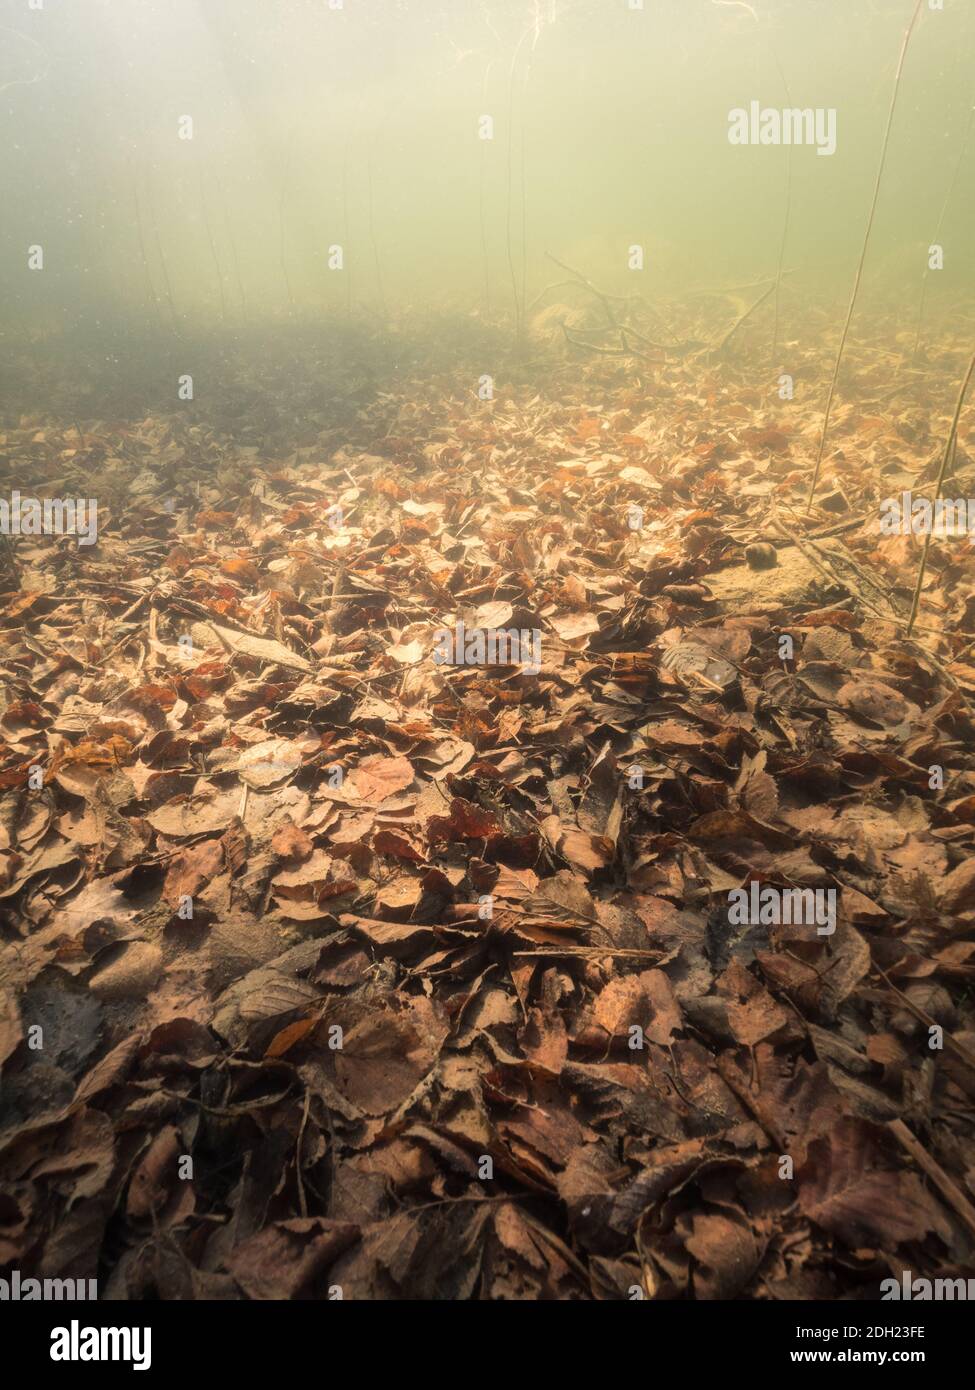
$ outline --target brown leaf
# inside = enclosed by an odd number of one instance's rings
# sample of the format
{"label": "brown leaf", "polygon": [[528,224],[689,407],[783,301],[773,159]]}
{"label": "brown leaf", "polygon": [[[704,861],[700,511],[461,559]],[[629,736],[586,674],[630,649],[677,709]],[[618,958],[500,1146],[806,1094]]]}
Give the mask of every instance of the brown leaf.
{"label": "brown leaf", "polygon": [[380,803],[411,785],[414,775],[413,766],[406,757],[388,757],[384,755],[375,755],[362,760],[350,775],[348,781],[362,799],[367,802]]}
{"label": "brown leaf", "polygon": [[282,858],[303,861],[309,857],[314,847],[313,842],[307,832],[294,824],[289,819],[276,830],[271,841],[273,851]]}
{"label": "brown leaf", "polygon": [[947,1233],[943,1214],[916,1174],[894,1169],[891,1158],[881,1147],[878,1131],[863,1120],[844,1117],[826,1136],[811,1143],[807,1160],[798,1174],[800,1210],[814,1221],[852,1247],[876,1241],[889,1250],[907,1241],[922,1240],[929,1232]]}

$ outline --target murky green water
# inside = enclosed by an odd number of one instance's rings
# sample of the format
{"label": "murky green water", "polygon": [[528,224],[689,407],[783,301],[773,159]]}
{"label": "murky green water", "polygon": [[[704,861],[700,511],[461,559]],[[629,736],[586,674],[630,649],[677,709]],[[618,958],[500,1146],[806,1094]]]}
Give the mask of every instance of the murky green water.
{"label": "murky green water", "polygon": [[[703,0],[374,0],[4,0],[0,8],[0,187],[0,295],[6,344],[69,330],[81,341],[201,329],[234,335],[269,318],[320,324],[343,316],[379,325],[393,315],[444,307],[498,319],[530,316],[545,286],[566,278],[554,256],[614,294],[641,294],[652,303],[790,271],[782,312],[798,311],[802,293],[845,302],[859,254],[901,42],[915,0],[756,0],[754,5]],[[926,314],[954,308],[972,288],[975,142],[972,138],[974,0],[925,1],[908,51],[862,291],[862,306],[914,313],[931,243],[943,244],[944,267],[928,275]],[[827,113],[835,144],[732,144],[729,113],[752,107]]]}

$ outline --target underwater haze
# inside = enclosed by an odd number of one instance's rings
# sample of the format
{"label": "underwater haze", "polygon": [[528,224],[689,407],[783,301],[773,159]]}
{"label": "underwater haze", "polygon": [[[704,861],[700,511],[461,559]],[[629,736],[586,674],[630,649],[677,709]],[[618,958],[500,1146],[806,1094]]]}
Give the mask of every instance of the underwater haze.
{"label": "underwater haze", "polygon": [[[233,331],[266,318],[317,322],[347,314],[381,320],[395,310],[440,306],[514,318],[558,275],[550,254],[613,292],[661,299],[778,274],[783,240],[789,290],[846,295],[863,236],[902,32],[911,6],[890,0],[642,0],[185,0],[3,0],[0,10],[0,108],[2,112],[0,274],[4,334],[39,336],[127,320],[134,328]],[[863,303],[905,309],[914,301],[949,187],[954,192],[940,227],[947,254],[927,293],[934,313],[975,285],[970,247],[975,201],[971,159],[958,172],[974,101],[975,14],[971,0],[926,1],[904,74],[863,286]],[[835,113],[834,137],[800,145],[730,143],[730,111],[759,107]],[[43,248],[43,274],[27,266],[31,246]]]}

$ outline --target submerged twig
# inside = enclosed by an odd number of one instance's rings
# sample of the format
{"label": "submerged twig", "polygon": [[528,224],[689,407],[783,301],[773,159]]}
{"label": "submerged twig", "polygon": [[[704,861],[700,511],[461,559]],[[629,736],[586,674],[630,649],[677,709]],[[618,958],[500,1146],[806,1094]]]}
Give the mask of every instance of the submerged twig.
{"label": "submerged twig", "polygon": [[[775,287],[772,353],[772,366],[774,369],[778,348],[780,316],[780,304],[781,284],[784,273],[784,262],[791,218],[792,196],[793,148],[790,144],[785,147],[787,151],[786,166],[786,189],[782,231],[776,274]],[[790,90],[775,48],[769,39],[768,46],[779,74],[786,97],[787,105],[791,108],[793,104]]]}
{"label": "submerged twig", "polygon": [[[953,419],[935,483],[934,502],[939,499],[949,463],[956,445],[958,425],[966,394],[975,369],[975,353],[973,353],[960,389],[956,403]],[[929,527],[924,539],[919,569],[907,629],[908,636],[912,632],[917,615],[930,546],[933,527]]]}
{"label": "submerged twig", "polygon": [[[481,141],[478,178],[479,216],[482,257],[484,278],[485,309],[489,309],[491,296],[490,267],[487,233],[485,187],[487,147],[487,141]],[[493,64],[493,60],[486,65],[482,86],[482,110],[487,108],[487,99],[488,81]]]}
{"label": "submerged twig", "polygon": [[712,351],[715,357],[720,356],[743,323],[777,290],[779,283],[777,279],[741,314]]}
{"label": "submerged twig", "polygon": [[569,274],[579,283],[586,287],[601,303],[609,321],[610,326],[614,328],[618,327],[618,322],[609,302],[610,297],[606,295],[594,286],[589,279],[547,251],[546,257]]}
{"label": "submerged twig", "polygon": [[861,281],[870,237],[875,218],[881,184],[904,64],[909,42],[922,8],[923,0],[916,0],[915,8],[904,34],[883,139],[871,205],[856,273],[830,384],[814,472],[807,500],[807,512],[811,509],[821,470],[837,381]]}

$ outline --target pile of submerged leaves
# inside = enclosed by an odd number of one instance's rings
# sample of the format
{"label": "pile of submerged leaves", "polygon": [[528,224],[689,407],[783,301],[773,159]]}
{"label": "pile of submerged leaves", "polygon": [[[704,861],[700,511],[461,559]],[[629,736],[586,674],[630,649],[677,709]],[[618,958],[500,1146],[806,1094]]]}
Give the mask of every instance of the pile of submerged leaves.
{"label": "pile of submerged leaves", "polygon": [[[98,499],[98,541],[19,536],[1,582],[0,830],[0,1268],[97,1279],[109,1297],[581,1298],[876,1298],[881,1278],[962,1272],[975,1242],[975,1009],[975,719],[975,561],[968,546],[936,541],[920,628],[908,642],[902,618],[920,542],[878,535],[877,500],[924,474],[938,437],[917,410],[878,403],[839,411],[823,509],[799,515],[817,438],[807,408],[766,397],[701,360],[555,365],[479,399],[477,377],[453,370],[379,381],[350,400],[343,420],[291,371],[278,384],[274,430],[249,417],[247,381],[237,382],[221,410],[64,425],[24,417],[0,436],[4,484],[27,494]],[[730,920],[728,893],[751,884],[836,893],[837,929]],[[437,633],[478,630],[539,633],[540,669],[435,662]],[[759,575],[744,563],[745,544],[775,544],[780,563]],[[824,568],[805,538],[836,531]],[[890,598],[862,588],[869,571]]]}

